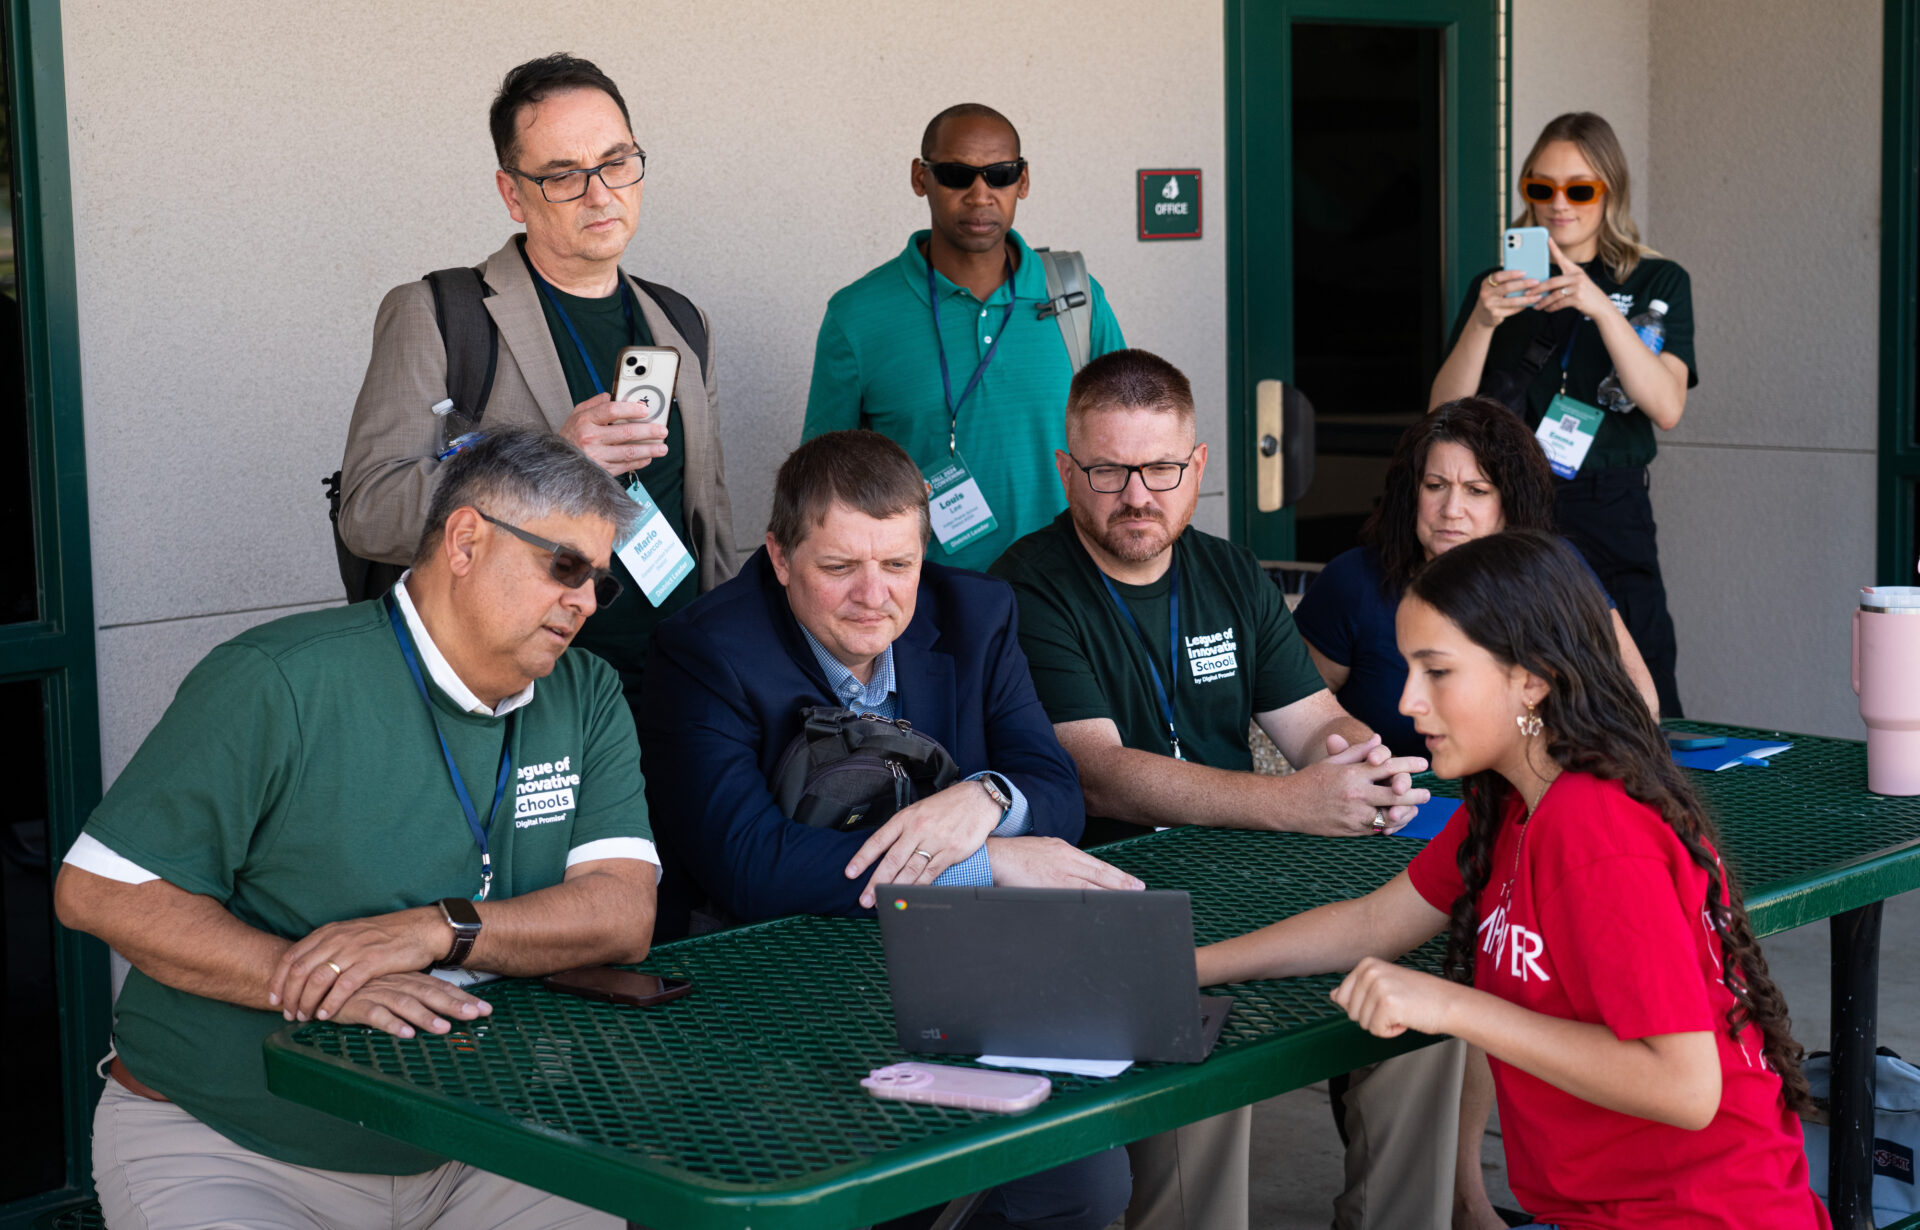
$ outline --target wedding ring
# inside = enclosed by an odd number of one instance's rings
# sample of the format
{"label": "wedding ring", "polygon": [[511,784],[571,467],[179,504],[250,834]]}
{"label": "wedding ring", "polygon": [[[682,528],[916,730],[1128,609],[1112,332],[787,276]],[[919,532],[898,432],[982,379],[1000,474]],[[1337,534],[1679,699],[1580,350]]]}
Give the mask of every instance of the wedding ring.
{"label": "wedding ring", "polygon": [[325,964],[332,969],[336,976],[343,974],[342,968],[334,962],[329,960]]}
{"label": "wedding ring", "polygon": [[1572,292],[1570,287],[1563,287],[1560,292],[1563,296],[1569,296]]}
{"label": "wedding ring", "polygon": [[1384,833],[1387,827],[1387,818],[1383,810],[1376,808],[1371,823],[1372,828],[1375,833]]}
{"label": "wedding ring", "polygon": [[926,859],[930,862],[933,856],[931,853],[922,849],[916,849],[910,857],[921,857]]}

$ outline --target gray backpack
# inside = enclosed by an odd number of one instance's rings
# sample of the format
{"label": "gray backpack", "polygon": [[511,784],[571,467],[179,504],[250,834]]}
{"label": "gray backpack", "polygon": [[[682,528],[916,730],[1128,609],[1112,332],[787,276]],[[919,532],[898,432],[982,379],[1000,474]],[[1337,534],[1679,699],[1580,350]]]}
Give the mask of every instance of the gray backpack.
{"label": "gray backpack", "polygon": [[1091,358],[1091,308],[1088,277],[1083,256],[1079,251],[1056,251],[1046,248],[1035,248],[1035,253],[1040,256],[1046,279],[1049,300],[1038,309],[1041,317],[1054,316],[1058,324],[1074,371],[1078,372]]}

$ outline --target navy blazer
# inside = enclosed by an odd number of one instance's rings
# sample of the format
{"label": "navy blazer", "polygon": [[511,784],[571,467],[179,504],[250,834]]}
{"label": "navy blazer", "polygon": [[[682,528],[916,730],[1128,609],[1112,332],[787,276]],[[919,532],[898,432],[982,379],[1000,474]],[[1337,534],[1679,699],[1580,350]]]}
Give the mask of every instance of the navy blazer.
{"label": "navy blazer", "polygon": [[[840,832],[800,825],[779,812],[768,784],[779,758],[800,729],[803,708],[842,703],[832,693],[763,548],[736,575],[663,622],[654,631],[637,726],[651,822],[663,866],[656,940],[685,935],[689,910],[706,899],[746,922],[798,913],[845,915],[864,913],[857,900],[868,878],[848,879],[844,868],[872,831]],[[1084,802],[1075,765],[1058,741],[1036,694],[1017,636],[1015,596],[1008,584],[984,574],[924,562],[913,619],[893,645],[899,716],[952,752],[964,776],[990,769],[1007,776],[1026,795],[1033,833],[1077,842],[1084,824]]]}

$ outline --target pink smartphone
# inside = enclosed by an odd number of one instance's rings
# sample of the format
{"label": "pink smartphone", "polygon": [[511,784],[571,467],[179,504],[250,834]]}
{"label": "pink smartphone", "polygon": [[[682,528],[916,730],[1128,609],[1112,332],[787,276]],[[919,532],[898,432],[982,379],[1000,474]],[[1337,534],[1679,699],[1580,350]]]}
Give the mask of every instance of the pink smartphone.
{"label": "pink smartphone", "polygon": [[875,1069],[859,1083],[875,1097],[974,1110],[1007,1113],[1027,1110],[1048,1098],[1052,1084],[1046,1076],[909,1062]]}

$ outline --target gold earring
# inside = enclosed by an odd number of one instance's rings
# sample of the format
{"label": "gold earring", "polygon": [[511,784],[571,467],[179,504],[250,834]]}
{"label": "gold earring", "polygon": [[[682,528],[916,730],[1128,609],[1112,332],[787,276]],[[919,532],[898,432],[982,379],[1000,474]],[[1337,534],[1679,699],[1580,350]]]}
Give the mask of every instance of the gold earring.
{"label": "gold earring", "polygon": [[1522,735],[1529,738],[1539,735],[1543,727],[1543,723],[1536,711],[1537,705],[1529,703],[1525,714],[1516,716],[1516,723]]}

